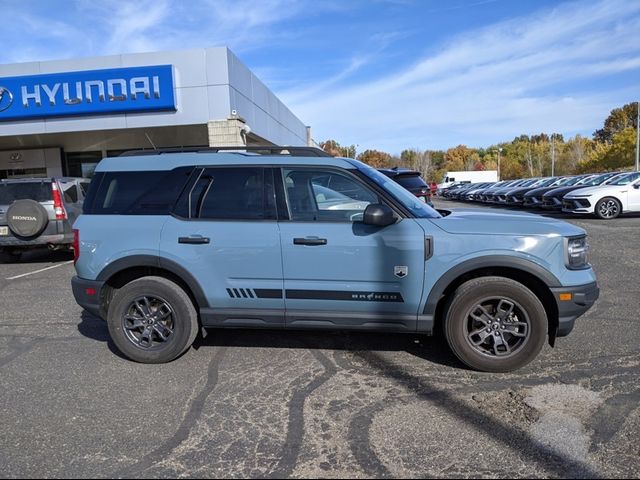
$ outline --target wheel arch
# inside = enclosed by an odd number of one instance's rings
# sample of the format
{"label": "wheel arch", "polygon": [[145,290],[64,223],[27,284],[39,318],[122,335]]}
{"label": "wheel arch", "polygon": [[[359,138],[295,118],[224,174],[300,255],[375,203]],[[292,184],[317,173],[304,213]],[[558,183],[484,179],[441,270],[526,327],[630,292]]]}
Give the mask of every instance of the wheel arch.
{"label": "wheel arch", "polygon": [[174,282],[184,290],[193,302],[196,311],[209,306],[203,290],[198,281],[185,269],[177,263],[167,259],[150,255],[135,255],[117,260],[110,264],[101,271],[96,280],[104,282],[100,295],[101,311],[106,314],[109,305],[116,291],[126,284],[134,280],[148,276],[158,276]]}
{"label": "wheel arch", "polygon": [[514,280],[526,286],[539,298],[547,314],[548,322],[549,341],[552,346],[555,340],[559,314],[557,304],[550,288],[562,286],[560,281],[550,272],[534,262],[521,258],[505,256],[489,256],[463,262],[445,273],[436,283],[429,294],[423,314],[433,316],[436,329],[441,329],[444,321],[447,305],[456,289],[465,282],[474,278],[489,276],[500,276]]}

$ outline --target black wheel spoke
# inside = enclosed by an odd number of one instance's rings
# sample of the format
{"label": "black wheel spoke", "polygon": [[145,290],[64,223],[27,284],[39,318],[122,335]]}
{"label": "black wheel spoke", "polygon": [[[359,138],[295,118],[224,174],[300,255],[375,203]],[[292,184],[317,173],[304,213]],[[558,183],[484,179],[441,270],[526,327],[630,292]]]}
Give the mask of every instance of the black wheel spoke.
{"label": "black wheel spoke", "polygon": [[496,317],[500,320],[506,320],[513,311],[515,305],[511,302],[506,300],[500,300],[497,306],[496,311]]}
{"label": "black wheel spoke", "polygon": [[153,327],[153,329],[160,337],[163,341],[166,341],[173,332],[171,329],[164,325],[160,323],[156,323]]}
{"label": "black wheel spoke", "polygon": [[141,318],[130,315],[126,315],[124,319],[125,320],[124,327],[129,330],[133,330],[138,329],[144,326],[143,319]]}
{"label": "black wheel spoke", "polygon": [[[492,335],[485,330],[487,329],[480,329],[482,330],[475,331],[468,335],[469,340],[475,345],[478,346],[482,344],[486,341],[487,337],[491,336]],[[476,338],[474,340],[474,337],[478,337]]]}

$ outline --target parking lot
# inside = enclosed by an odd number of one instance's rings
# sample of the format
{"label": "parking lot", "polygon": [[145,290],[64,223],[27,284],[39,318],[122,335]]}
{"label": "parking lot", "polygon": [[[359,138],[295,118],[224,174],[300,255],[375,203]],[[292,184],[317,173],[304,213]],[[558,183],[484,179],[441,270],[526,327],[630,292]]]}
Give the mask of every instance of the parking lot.
{"label": "parking lot", "polygon": [[[33,251],[16,264],[0,264],[0,332],[1,412],[0,463],[4,477],[481,477],[637,477],[640,472],[640,261],[638,246],[639,215],[609,221],[554,215],[585,228],[590,235],[591,257],[602,290],[598,303],[578,321],[572,334],[544,350],[532,364],[513,374],[487,374],[470,371],[455,359],[440,338],[381,334],[261,331],[219,331],[195,342],[197,347],[168,365],[141,365],[126,360],[115,351],[104,322],[75,305],[69,284],[74,271],[70,254]],[[436,200],[437,206],[473,208],[468,205]]]}

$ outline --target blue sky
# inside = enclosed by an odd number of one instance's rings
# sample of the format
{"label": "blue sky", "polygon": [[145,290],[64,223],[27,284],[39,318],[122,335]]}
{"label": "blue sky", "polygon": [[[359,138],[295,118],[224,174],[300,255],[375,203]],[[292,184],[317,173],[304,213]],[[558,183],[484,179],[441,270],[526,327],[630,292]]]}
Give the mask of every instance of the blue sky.
{"label": "blue sky", "polygon": [[260,0],[103,0],[0,0],[5,21],[0,32],[0,64],[124,53],[226,45],[276,93],[302,121],[312,126],[316,141],[332,138],[343,144],[358,144],[358,152],[370,147],[398,154],[404,148],[443,149],[460,144],[479,147],[513,139],[516,135],[555,131],[570,137],[578,133],[589,137],[603,122],[611,109],[640,99],[640,0],[555,1],[531,0]]}

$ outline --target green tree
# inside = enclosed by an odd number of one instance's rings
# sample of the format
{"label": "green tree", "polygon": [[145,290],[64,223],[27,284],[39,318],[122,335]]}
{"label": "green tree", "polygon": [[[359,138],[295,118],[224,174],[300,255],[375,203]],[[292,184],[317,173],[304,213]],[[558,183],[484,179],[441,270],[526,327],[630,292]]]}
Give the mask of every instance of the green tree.
{"label": "green tree", "polygon": [[637,125],[637,103],[633,102],[625,105],[623,107],[613,109],[605,121],[603,128],[595,131],[593,135],[595,141],[606,143],[612,143],[614,136],[629,127],[635,128]]}
{"label": "green tree", "polygon": [[636,132],[635,128],[630,126],[613,135],[610,143],[600,143],[594,148],[590,158],[579,165],[579,170],[583,172],[590,172],[609,171],[616,170],[633,166],[635,162],[636,136]]}

